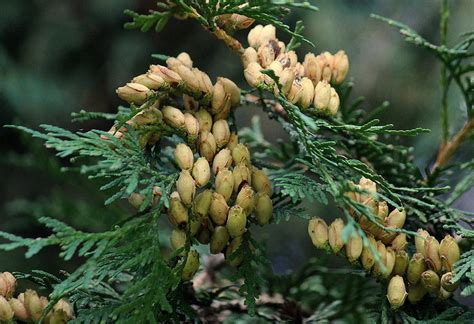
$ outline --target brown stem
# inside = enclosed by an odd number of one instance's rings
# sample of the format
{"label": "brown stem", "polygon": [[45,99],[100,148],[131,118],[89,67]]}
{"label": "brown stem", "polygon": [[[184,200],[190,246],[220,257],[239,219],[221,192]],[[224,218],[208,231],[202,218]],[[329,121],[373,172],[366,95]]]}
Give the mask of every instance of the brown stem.
{"label": "brown stem", "polygon": [[217,38],[221,40],[232,50],[238,54],[241,55],[244,53],[244,49],[241,43],[236,39],[228,34],[222,29],[216,26],[215,30],[210,30],[210,32],[214,34]]}
{"label": "brown stem", "polygon": [[435,172],[438,168],[444,166],[452,157],[462,142],[469,133],[470,131],[474,129],[474,118],[471,118],[455,136],[451,138],[451,140],[441,146],[438,152],[437,158],[435,163],[432,168],[431,173]]}

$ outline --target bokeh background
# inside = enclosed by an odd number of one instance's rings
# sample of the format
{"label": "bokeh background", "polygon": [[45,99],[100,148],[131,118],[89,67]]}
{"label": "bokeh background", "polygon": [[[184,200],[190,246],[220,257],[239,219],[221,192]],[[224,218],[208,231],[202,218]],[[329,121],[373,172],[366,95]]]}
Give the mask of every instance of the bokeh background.
{"label": "bokeh background", "polygon": [[[200,69],[209,73],[212,79],[219,75],[229,77],[245,87],[239,59],[193,21],[171,21],[161,34],[124,30],[123,25],[128,19],[122,12],[127,8],[142,12],[154,7],[154,1],[110,0],[48,0],[0,0],[0,124],[20,124],[35,128],[40,124],[48,123],[72,129],[110,128],[107,122],[70,123],[70,114],[80,110],[114,112],[120,103],[114,90],[135,75],[142,74],[155,59],[150,58],[153,53],[173,55],[186,50]],[[433,161],[439,143],[440,127],[439,63],[425,51],[405,43],[395,30],[369,17],[370,13],[384,15],[406,23],[435,43],[439,41],[438,29],[440,1],[429,0],[409,1],[342,0],[334,1],[315,1],[321,10],[317,13],[297,10],[285,21],[292,26],[301,18],[306,24],[305,35],[317,45],[313,52],[345,50],[349,54],[351,65],[349,76],[355,82],[354,97],[364,96],[367,110],[387,100],[392,104],[381,119],[386,123],[392,123],[399,128],[422,127],[433,129],[431,133],[403,140],[405,144],[414,146],[420,168]],[[40,142],[11,129],[0,128],[0,229],[31,238],[50,234],[35,221],[40,216],[56,217],[78,228],[89,231],[105,230],[132,210],[124,201],[106,209],[103,205],[105,194],[97,190],[97,183],[75,173],[61,173],[60,168],[73,167],[68,161],[56,159],[53,153],[42,147]],[[258,235],[265,242],[275,271],[282,274],[298,268],[310,257],[319,256],[307,238],[305,221],[293,219],[288,222],[263,228]],[[40,269],[57,273],[58,269],[72,270],[79,262],[65,263],[56,256],[59,250],[50,249],[28,260],[24,260],[22,251],[0,252],[0,271],[26,271]],[[473,29],[474,0],[457,0],[450,1],[451,15],[449,35],[450,43],[455,43],[460,32]],[[458,92],[450,91],[452,130],[457,129],[462,122],[462,109]],[[286,137],[281,129],[261,114],[265,133],[271,141]],[[249,125],[251,116],[262,113],[256,108],[247,107],[237,112],[239,126]],[[472,190],[459,201],[458,206],[474,212]],[[314,205],[315,214],[331,217],[339,216],[334,209],[326,210]],[[298,52],[302,55],[311,49],[304,45]]]}

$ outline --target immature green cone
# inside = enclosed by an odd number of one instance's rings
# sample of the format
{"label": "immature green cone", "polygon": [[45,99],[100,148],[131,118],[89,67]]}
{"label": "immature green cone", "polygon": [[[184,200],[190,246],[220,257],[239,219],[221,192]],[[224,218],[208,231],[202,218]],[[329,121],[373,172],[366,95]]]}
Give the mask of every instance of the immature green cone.
{"label": "immature green cone", "polygon": [[187,226],[188,220],[189,218],[187,209],[183,204],[178,198],[172,197],[170,200],[169,215],[170,221],[173,225],[183,229]]}
{"label": "immature green cone", "polygon": [[206,245],[210,243],[211,239],[211,231],[207,228],[203,228],[199,233],[197,237],[197,240],[202,244]]}
{"label": "immature green cone", "polygon": [[402,277],[397,275],[393,277],[392,277],[389,283],[387,291],[387,298],[390,304],[392,309],[397,309],[401,307],[404,303],[407,296],[408,295],[406,291],[405,284]]}
{"label": "immature green cone", "polygon": [[407,279],[410,284],[413,285],[417,284],[420,281],[421,275],[426,269],[426,268],[423,255],[420,253],[415,253],[412,257],[408,265],[407,274]]}
{"label": "immature green cone", "polygon": [[252,186],[256,191],[256,192],[260,192],[265,193],[270,196],[272,195],[272,187],[268,177],[264,171],[262,170],[254,169],[251,174]]}
{"label": "immature green cone", "polygon": [[427,293],[427,291],[421,283],[421,282],[415,285],[410,285],[409,289],[408,290],[408,299],[411,304],[416,304],[422,300],[423,298]]}
{"label": "immature green cone", "polygon": [[206,158],[208,162],[212,162],[216,153],[217,149],[217,145],[214,137],[212,133],[207,131],[201,131],[199,142],[199,151],[201,156]]}
{"label": "immature green cone", "polygon": [[228,232],[232,238],[238,237],[243,235],[246,229],[246,225],[247,217],[242,207],[236,205],[229,209],[226,225]]}
{"label": "immature green cone", "polygon": [[349,261],[349,262],[354,263],[358,260],[362,253],[363,247],[363,241],[361,237],[358,233],[354,232],[353,234],[349,236],[348,241],[345,247],[346,249],[346,255]]}
{"label": "immature green cone", "polygon": [[325,221],[319,217],[315,217],[310,220],[308,224],[308,233],[311,239],[314,246],[320,249],[326,249],[328,246],[329,234],[329,230],[327,225]]}
{"label": "immature green cone", "polygon": [[253,211],[255,207],[255,198],[253,189],[248,185],[244,185],[239,192],[236,198],[235,203],[237,205],[238,205],[243,208],[244,211],[247,216],[251,214]]}
{"label": "immature green cone", "polygon": [[429,233],[421,228],[417,230],[417,232],[418,236],[415,236],[415,241],[416,251],[417,253],[421,253],[424,257],[425,255],[425,244],[426,238],[430,237],[429,236]]}
{"label": "immature green cone", "polygon": [[195,237],[200,231],[202,227],[202,219],[197,217],[191,217],[190,219],[189,226],[189,230],[192,237]]}
{"label": "immature green cone", "polygon": [[220,170],[228,169],[232,164],[232,158],[230,149],[226,148],[221,150],[215,155],[212,165],[212,169],[215,175],[217,175],[218,174]]}
{"label": "immature green cone", "polygon": [[392,275],[397,275],[402,276],[405,274],[408,267],[409,259],[409,257],[406,251],[402,250],[396,252],[395,260],[395,264],[392,273]]}
{"label": "immature green cone", "polygon": [[255,197],[255,214],[257,221],[259,225],[263,225],[268,224],[273,214],[273,206],[271,198],[266,194],[264,193],[257,193]]}
{"label": "immature green cone", "polygon": [[134,103],[140,105],[146,102],[151,93],[150,89],[143,85],[138,83],[128,83],[124,86],[120,87],[116,90],[117,95],[122,99],[130,103]]}
{"label": "immature green cone", "polygon": [[174,229],[173,230],[170,237],[170,243],[171,247],[173,250],[177,250],[184,247],[186,243],[186,232],[182,230]]}
{"label": "immature green cone", "polygon": [[226,222],[229,208],[224,197],[220,194],[215,192],[212,195],[212,197],[211,202],[209,210],[209,214],[211,218],[216,225],[224,225]]}
{"label": "immature green cone", "polygon": [[200,130],[198,121],[192,114],[188,113],[184,113],[185,121],[186,132],[189,137],[189,141],[190,139],[192,143],[193,142],[197,139]]}
{"label": "immature green cone", "polygon": [[435,270],[433,271],[438,272],[441,270],[442,266],[441,260],[439,252],[440,248],[440,245],[438,241],[432,236],[430,236],[426,239],[425,244],[425,261],[430,269]]}
{"label": "immature green cone", "polygon": [[459,260],[460,256],[460,250],[458,245],[455,239],[450,235],[446,235],[443,239],[440,244],[439,251],[440,258],[444,269],[448,271],[453,271],[455,263]]}
{"label": "immature green cone", "polygon": [[180,130],[186,130],[185,119],[183,112],[177,108],[170,106],[166,106],[162,108],[163,118],[165,122],[165,123],[174,128]]}
{"label": "immature green cone", "polygon": [[236,145],[236,146],[232,151],[232,156],[234,165],[239,165],[237,164],[243,163],[247,166],[250,166],[250,153],[247,147],[243,144],[240,143]]}
{"label": "immature green cone", "polygon": [[440,287],[440,279],[437,273],[432,270],[425,270],[421,275],[421,283],[426,290],[430,293],[434,293],[438,291]]}
{"label": "immature green cone", "polygon": [[446,272],[448,273],[443,274],[441,278],[441,287],[448,292],[452,292],[456,290],[459,286],[459,282],[452,283],[453,275],[453,273],[451,272]]}
{"label": "immature green cone", "polygon": [[14,298],[13,298],[9,300],[9,302],[10,306],[14,313],[14,316],[18,319],[26,323],[29,319],[29,315],[27,311],[23,302],[18,299]]}
{"label": "immature green cone", "polygon": [[9,322],[13,319],[14,313],[14,312],[8,301],[2,296],[0,296],[0,322]]}
{"label": "immature green cone", "polygon": [[188,253],[186,260],[181,276],[182,280],[191,280],[194,276],[197,271],[198,271],[200,263],[198,251],[192,250]]}
{"label": "immature green cone", "polygon": [[396,256],[395,252],[392,248],[388,247],[386,250],[386,256],[385,269],[386,270],[382,271],[382,278],[389,278],[393,271],[393,269],[395,265],[396,260]]}
{"label": "immature green cone", "polygon": [[243,256],[242,254],[238,255],[231,255],[238,249],[242,242],[242,236],[237,236],[239,237],[236,237],[232,240],[227,248],[225,253],[225,257],[229,265],[234,266],[232,267],[237,267],[241,264],[243,260]]}
{"label": "immature green cone", "polygon": [[385,273],[386,269],[385,264],[386,266],[387,260],[387,251],[386,247],[381,241],[377,241],[377,251],[379,255],[380,258],[378,262],[374,262],[373,271],[374,276],[378,277],[381,276]]}
{"label": "immature green cone", "polygon": [[131,83],[137,83],[142,85],[150,89],[154,90],[158,90],[165,82],[159,75],[151,73],[146,73],[133,78]]}
{"label": "immature green cone", "polygon": [[192,176],[191,175],[189,170],[185,170],[181,171],[179,176],[176,182],[176,188],[180,196],[181,200],[186,206],[190,206],[192,203],[194,198],[196,187],[195,182]]}
{"label": "immature green cone", "polygon": [[228,242],[230,238],[230,236],[226,227],[224,226],[217,226],[212,234],[210,242],[210,251],[213,255],[214,254],[220,253],[224,249]]}
{"label": "immature green cone", "polygon": [[183,170],[191,170],[194,162],[193,153],[190,147],[185,144],[181,143],[176,145],[176,147],[174,151],[174,156],[175,160],[179,167]]}
{"label": "immature green cone", "polygon": [[234,184],[234,192],[239,192],[242,186],[246,185],[251,183],[251,172],[249,168],[244,163],[240,163],[235,166],[233,170]]}
{"label": "immature green cone", "polygon": [[219,172],[215,180],[216,192],[222,195],[225,199],[227,201],[229,200],[233,192],[234,184],[234,180],[232,172],[226,169],[224,169]]}
{"label": "immature green cone", "polygon": [[195,181],[195,184],[199,187],[203,187],[209,182],[211,174],[209,163],[206,158],[200,156],[194,164],[192,171],[192,175]]}
{"label": "immature green cone", "polygon": [[377,251],[377,243],[375,239],[372,235],[368,235],[367,237],[369,241],[369,245],[363,247],[362,253],[361,254],[360,259],[362,266],[366,271],[370,271],[374,265],[375,263],[375,258],[372,249],[376,251]]}
{"label": "immature green cone", "polygon": [[25,307],[29,314],[32,321],[36,322],[40,319],[42,315],[43,309],[40,299],[36,291],[29,289],[28,288],[24,294],[24,301]]}
{"label": "immature green cone", "polygon": [[331,249],[334,253],[338,253],[344,246],[344,243],[342,237],[342,233],[345,225],[344,224],[343,220],[341,218],[337,218],[329,225],[328,234],[328,241]]}
{"label": "immature green cone", "polygon": [[198,194],[197,194],[194,200],[193,206],[193,210],[196,215],[201,218],[203,218],[207,217],[211,202],[212,196],[212,191],[210,190],[205,190]]}
{"label": "immature green cone", "polygon": [[221,120],[217,120],[213,125],[212,130],[212,132],[215,138],[216,144],[219,149],[225,146],[226,146],[229,141],[230,137],[230,131],[229,126],[226,120],[222,119]]}
{"label": "immature green cone", "polygon": [[195,116],[198,121],[201,133],[202,132],[210,132],[212,129],[212,125],[213,123],[211,114],[204,109],[199,109],[195,114]]}
{"label": "immature green cone", "polygon": [[391,245],[392,249],[396,251],[398,251],[405,250],[406,247],[408,243],[407,244],[406,234],[404,233],[399,233],[392,242]]}

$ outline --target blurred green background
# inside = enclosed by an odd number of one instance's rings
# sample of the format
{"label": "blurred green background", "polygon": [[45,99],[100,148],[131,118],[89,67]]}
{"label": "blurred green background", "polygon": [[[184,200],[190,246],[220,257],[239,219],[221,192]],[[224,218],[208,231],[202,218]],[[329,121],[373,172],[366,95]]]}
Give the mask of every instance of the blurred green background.
{"label": "blurred green background", "polygon": [[[186,50],[192,57],[196,66],[209,73],[212,79],[220,75],[232,78],[245,88],[239,59],[193,21],[171,21],[160,35],[121,28],[127,20],[122,11],[127,8],[142,12],[153,7],[155,1],[107,0],[95,1],[49,0],[22,0],[14,1],[0,0],[0,124],[22,124],[34,128],[39,124],[48,123],[72,129],[109,128],[109,123],[96,122],[84,124],[70,123],[70,113],[80,110],[114,112],[120,103],[114,90],[135,75],[143,73],[154,60],[151,53],[174,55]],[[432,133],[403,140],[407,144],[415,146],[419,167],[433,160],[439,140],[440,121],[439,63],[425,51],[405,43],[394,29],[369,17],[370,12],[384,15],[406,23],[434,42],[438,42],[439,1],[427,0],[420,1],[328,0],[313,2],[322,9],[318,13],[295,10],[286,22],[293,27],[297,19],[304,19],[306,26],[305,35],[316,43],[316,50],[303,46],[298,52],[302,58],[306,52],[336,51],[343,48],[348,54],[351,64],[349,76],[355,83],[354,97],[365,96],[367,110],[387,100],[392,104],[383,116],[383,122],[392,123],[399,128],[422,127],[433,129]],[[38,142],[11,129],[0,128],[0,180],[0,230],[31,237],[49,235],[48,231],[37,224],[36,218],[43,215],[55,217],[83,230],[102,231],[132,210],[126,203],[103,208],[104,194],[97,191],[97,184],[76,173],[59,173],[60,167],[71,167],[68,161],[58,160]],[[305,221],[295,219],[279,225],[271,225],[259,231],[260,236],[267,244],[274,270],[280,274],[299,267],[306,259],[318,255],[307,236]],[[26,271],[40,269],[57,273],[58,269],[71,270],[75,263],[65,264],[56,255],[59,250],[48,250],[29,260],[24,260],[21,251],[0,254],[0,271]],[[474,1],[470,0],[451,1],[450,44],[455,43],[460,32],[473,29]],[[462,123],[462,109],[457,91],[450,91],[453,131]],[[269,139],[285,138],[285,134],[262,114],[265,133]],[[246,107],[237,112],[239,126],[249,125],[251,116],[260,113],[258,109]],[[339,216],[337,209],[325,210],[315,205],[318,214],[330,218]],[[472,192],[459,202],[463,208],[473,210]],[[238,36],[245,38],[245,32]]]}

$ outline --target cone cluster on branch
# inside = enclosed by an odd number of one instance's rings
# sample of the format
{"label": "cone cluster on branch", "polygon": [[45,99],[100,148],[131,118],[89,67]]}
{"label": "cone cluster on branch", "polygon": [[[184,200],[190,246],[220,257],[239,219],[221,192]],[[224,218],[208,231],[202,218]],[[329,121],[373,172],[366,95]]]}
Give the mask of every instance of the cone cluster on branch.
{"label": "cone cluster on branch", "polygon": [[[267,224],[272,217],[271,184],[265,172],[252,166],[249,149],[239,141],[236,133],[230,130],[228,119],[231,109],[240,104],[240,89],[229,79],[220,76],[213,85],[207,74],[193,67],[193,63],[188,54],[182,53],[175,58],[171,57],[166,60],[167,66],[151,66],[147,73],[134,78],[131,83],[116,90],[119,96],[130,103],[141,104],[140,112],[131,119],[127,123],[135,128],[161,123],[176,131],[185,133],[185,143],[178,143],[174,149],[174,161],[180,170],[175,189],[169,198],[168,214],[170,222],[175,228],[171,235],[171,245],[175,250],[184,247],[190,239],[188,234],[203,244],[209,244],[211,253],[225,252],[227,257],[238,248],[250,221],[262,225]],[[194,249],[181,256],[183,264],[182,280],[190,280],[199,268],[199,255]],[[129,198],[130,203],[138,209],[146,198],[138,193],[133,193]],[[144,138],[143,145],[156,143],[162,133],[150,133]],[[161,198],[160,188],[155,187],[152,203],[156,204]],[[243,260],[233,257],[228,262],[236,267]],[[164,99],[158,95],[164,93],[169,95]],[[231,20],[237,17],[226,17]]]}
{"label": "cone cluster on branch", "polygon": [[340,102],[339,95],[331,85],[340,85],[346,77],[349,67],[348,57],[343,50],[339,51],[334,55],[328,52],[317,55],[310,53],[306,54],[303,62],[298,62],[297,54],[293,51],[286,50],[286,44],[276,38],[276,28],[272,25],[256,25],[248,34],[249,47],[245,49],[241,57],[245,68],[244,73],[246,80],[253,88],[263,84],[274,87],[274,91],[278,94],[278,87],[274,85],[274,80],[260,71],[264,69],[269,69],[273,71],[281,84],[283,93],[288,100],[303,110],[309,110],[319,114],[333,116],[337,113]]}
{"label": "cone cluster on branch", "polygon": [[415,241],[416,252],[410,257],[407,251],[408,244],[406,234],[399,231],[403,228],[406,218],[406,211],[395,209],[389,211],[388,203],[377,198],[377,185],[372,181],[363,177],[355,187],[357,191],[349,192],[347,196],[367,209],[373,217],[373,221],[355,209],[350,207],[349,212],[359,224],[368,239],[368,244],[364,244],[362,237],[356,232],[351,235],[345,244],[342,235],[345,224],[342,219],[337,218],[328,226],[322,218],[314,218],[310,220],[308,228],[309,235],[313,243],[317,248],[336,253],[344,254],[350,262],[359,266],[376,278],[389,280],[387,292],[387,297],[393,309],[397,309],[403,305],[407,296],[410,304],[415,304],[422,300],[424,296],[431,294],[441,299],[449,298],[453,291],[457,289],[460,284],[452,282],[454,263],[459,260],[460,254],[459,246],[453,237],[447,234],[440,244],[436,239],[423,229],[419,229]]}
{"label": "cone cluster on branch", "polygon": [[[35,323],[39,321],[43,315],[43,312],[49,302],[47,298],[43,296],[39,296],[35,290],[28,289],[23,293],[18,294],[14,299],[17,281],[15,277],[10,272],[4,272],[0,274],[0,323],[11,323],[15,320],[20,322]],[[71,305],[62,298],[55,305],[52,310],[48,312],[44,318],[43,323],[50,324],[55,324],[66,323],[73,318],[73,311]]]}

